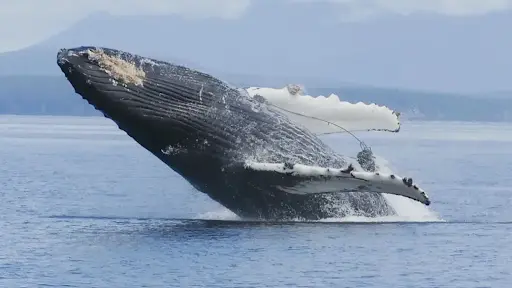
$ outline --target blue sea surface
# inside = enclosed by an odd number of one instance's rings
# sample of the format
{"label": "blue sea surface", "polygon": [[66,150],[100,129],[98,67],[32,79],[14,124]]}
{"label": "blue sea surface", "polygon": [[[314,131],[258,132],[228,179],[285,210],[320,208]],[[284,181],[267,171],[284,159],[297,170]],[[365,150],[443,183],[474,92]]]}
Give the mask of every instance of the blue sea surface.
{"label": "blue sea surface", "polygon": [[[358,133],[380,158],[379,163],[401,176],[412,177],[430,196],[433,204],[429,207],[398,196],[386,196],[398,212],[398,216],[373,219],[353,217],[304,223],[296,222],[274,223],[243,221],[192,187],[108,120],[101,118],[0,116],[0,287],[343,287],[512,287],[512,125],[484,123],[405,122],[400,133]],[[321,137],[341,154],[355,155],[360,147],[347,133]]]}

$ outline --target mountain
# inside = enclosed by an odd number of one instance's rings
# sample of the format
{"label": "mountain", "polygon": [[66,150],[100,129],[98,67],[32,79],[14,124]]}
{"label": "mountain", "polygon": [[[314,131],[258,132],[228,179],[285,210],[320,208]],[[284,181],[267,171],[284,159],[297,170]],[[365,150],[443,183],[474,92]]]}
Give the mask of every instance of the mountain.
{"label": "mountain", "polygon": [[[391,16],[363,22],[347,23],[340,20],[329,4],[312,3],[288,4],[283,1],[272,1],[260,0],[241,19],[229,20],[212,18],[202,19],[189,19],[178,16],[114,16],[107,14],[96,14],[80,21],[66,31],[24,50],[0,55],[0,75],[13,74],[39,74],[58,73],[54,60],[57,48],[85,45],[99,45],[112,47],[189,65],[218,73],[261,75],[277,77],[323,78],[322,86],[337,86],[341,82],[346,82],[377,86],[424,90],[467,93],[501,90],[512,90],[512,82],[508,79],[512,72],[512,57],[508,56],[512,48],[512,36],[505,27],[512,27],[512,13],[506,12],[470,17],[451,17],[428,14],[409,16]],[[314,83],[308,85],[321,86]]]}
{"label": "mountain", "polygon": [[342,100],[352,102],[377,103],[381,105],[385,105],[402,113],[402,118],[413,120],[457,121],[512,122],[512,97],[495,97],[442,93],[436,93],[396,89],[365,87],[356,87],[332,88],[322,88],[308,89],[308,92],[313,95],[329,95],[333,93],[339,96]]}
{"label": "mountain", "polygon": [[512,27],[512,13],[505,12],[473,17],[449,17],[427,14],[411,16],[391,16],[370,21],[350,23],[341,21],[332,7],[326,3],[304,3],[292,5],[280,1],[260,0],[241,19],[189,19],[178,16],[115,16],[104,13],[95,14],[79,21],[67,30],[33,46],[18,51],[0,54],[0,113],[37,114],[98,115],[78,97],[66,81],[55,62],[58,48],[86,45],[95,45],[116,48],[197,68],[240,86],[264,86],[281,87],[288,83],[303,83],[312,95],[335,93],[348,100],[380,103],[405,113],[408,117],[435,120],[509,121],[509,115],[512,111],[512,82],[508,81],[512,71],[512,57],[508,56],[512,48],[512,36],[504,27]]}
{"label": "mountain", "polygon": [[[498,97],[494,98],[472,97],[464,95],[436,93],[429,93],[396,89],[390,89],[354,86],[347,86],[342,88],[330,88],[306,87],[309,94],[314,95],[322,95],[329,96],[332,92],[345,101],[355,103],[361,101],[367,103],[376,103],[387,106],[402,113],[402,119],[414,120],[483,121],[512,121],[512,97]],[[75,94],[71,86],[62,76],[44,75],[19,75],[17,76],[0,76],[0,114],[57,115],[97,116],[102,115],[79,96]],[[254,78],[246,78],[240,75],[239,82],[235,81],[231,83],[242,85],[249,83],[258,84]]]}
{"label": "mountain", "polygon": [[82,98],[75,94],[69,83],[58,76],[46,75],[26,75],[18,76],[15,75],[11,76],[0,76],[0,114],[48,115],[79,115],[83,116],[96,115],[101,115],[92,108]]}

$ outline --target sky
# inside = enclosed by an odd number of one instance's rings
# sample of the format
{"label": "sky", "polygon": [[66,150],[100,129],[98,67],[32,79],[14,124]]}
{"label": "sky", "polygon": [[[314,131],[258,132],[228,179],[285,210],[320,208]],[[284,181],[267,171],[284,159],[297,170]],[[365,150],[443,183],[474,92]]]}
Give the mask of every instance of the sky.
{"label": "sky", "polygon": [[[17,50],[37,43],[64,30],[77,21],[95,12],[106,12],[116,15],[165,14],[177,14],[187,17],[215,17],[227,19],[236,19],[243,16],[251,8],[251,4],[259,0],[93,0],[81,1],[59,0],[0,0],[0,40],[0,52]],[[297,6],[302,2],[328,2],[339,11],[340,18],[344,21],[366,21],[373,18],[388,14],[412,15],[426,12],[456,17],[463,17],[475,15],[482,15],[487,13],[512,9],[512,0],[274,0],[278,1],[288,1]]]}

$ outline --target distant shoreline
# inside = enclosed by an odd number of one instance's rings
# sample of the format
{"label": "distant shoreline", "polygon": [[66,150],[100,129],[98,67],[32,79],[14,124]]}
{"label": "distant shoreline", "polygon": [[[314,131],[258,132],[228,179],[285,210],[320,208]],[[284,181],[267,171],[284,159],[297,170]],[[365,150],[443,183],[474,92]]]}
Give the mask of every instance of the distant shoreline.
{"label": "distant shoreline", "polygon": [[[39,118],[44,119],[55,118],[55,119],[59,118],[63,119],[68,118],[73,118],[92,119],[101,120],[103,119],[108,122],[108,121],[113,122],[109,119],[100,114],[96,115],[83,115],[61,114],[56,115],[48,114],[8,114],[0,113],[0,119],[4,118],[20,118],[18,119],[26,118]],[[461,123],[468,124],[472,123],[479,124],[504,124],[512,124],[512,121],[490,121],[468,120],[449,120],[427,119],[423,119],[417,118],[415,119],[400,119],[401,124],[408,123],[420,123],[424,122],[433,123]]]}
{"label": "distant shoreline", "polygon": [[[362,87],[314,88],[320,86],[313,83],[306,83],[306,89],[309,95],[338,95],[342,100],[352,103],[363,102],[369,104],[373,103],[384,106],[401,113],[401,121],[456,121],[473,122],[508,123],[512,122],[512,97],[492,97],[486,94],[467,96],[463,95],[429,92],[424,92],[372,87]],[[86,117],[103,115],[79,96],[63,77],[51,76],[20,75],[8,77],[0,77],[0,115],[63,116],[77,116]],[[283,87],[276,84],[259,85],[256,83],[251,86],[274,87]],[[250,82],[244,81],[242,79],[237,82]]]}

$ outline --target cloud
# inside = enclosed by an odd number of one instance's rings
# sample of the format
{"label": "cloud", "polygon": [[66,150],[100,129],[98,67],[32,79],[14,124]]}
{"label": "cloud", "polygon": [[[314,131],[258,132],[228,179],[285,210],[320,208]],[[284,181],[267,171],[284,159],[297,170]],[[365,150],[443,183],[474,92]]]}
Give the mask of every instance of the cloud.
{"label": "cloud", "polygon": [[337,5],[348,20],[361,20],[380,15],[390,14],[407,15],[411,15],[417,13],[429,13],[440,14],[450,16],[465,16],[482,15],[494,12],[508,10],[512,9],[512,0],[289,0],[292,2],[329,2]]}
{"label": "cloud", "polygon": [[251,0],[145,0],[91,0],[83,1],[61,0],[0,0],[0,40],[0,52],[18,49],[37,43],[65,29],[77,21],[92,13],[103,11],[116,15],[167,14],[178,14],[188,17],[215,17],[229,19],[240,17],[248,8]]}

